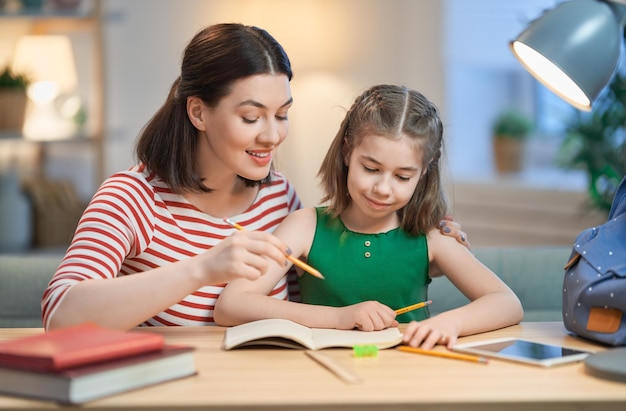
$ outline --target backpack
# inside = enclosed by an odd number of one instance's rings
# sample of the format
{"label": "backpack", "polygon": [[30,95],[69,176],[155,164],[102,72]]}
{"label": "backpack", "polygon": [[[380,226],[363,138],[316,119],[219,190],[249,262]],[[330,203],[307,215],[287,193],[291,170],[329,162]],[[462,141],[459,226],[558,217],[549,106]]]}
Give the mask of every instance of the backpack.
{"label": "backpack", "polygon": [[608,221],[598,226],[584,230],[576,238],[569,261],[565,267],[562,311],[565,328],[577,336],[612,346],[626,345],[626,281],[626,176],[621,182],[613,199]]}

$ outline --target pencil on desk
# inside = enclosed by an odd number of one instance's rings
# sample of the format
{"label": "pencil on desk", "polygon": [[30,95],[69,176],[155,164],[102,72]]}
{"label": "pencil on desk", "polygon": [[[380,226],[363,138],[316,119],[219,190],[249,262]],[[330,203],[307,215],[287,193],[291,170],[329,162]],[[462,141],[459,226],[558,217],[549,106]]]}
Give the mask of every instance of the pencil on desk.
{"label": "pencil on desk", "polygon": [[[285,254],[287,259],[300,268],[312,275],[323,280],[324,276],[317,270],[306,263],[291,255]],[[227,218],[222,219],[230,225],[236,229],[240,231],[245,231],[244,227],[238,224]]]}
{"label": "pencil on desk", "polygon": [[453,359],[463,360],[468,361],[487,364],[488,363],[488,359],[484,357],[447,351],[428,350],[424,349],[411,347],[407,346],[399,346],[398,350],[406,352],[435,356]]}
{"label": "pencil on desk", "polygon": [[426,301],[415,304],[402,308],[395,310],[396,315],[398,315],[417,309],[424,307],[428,305],[432,304],[432,300],[427,300],[429,301]]}

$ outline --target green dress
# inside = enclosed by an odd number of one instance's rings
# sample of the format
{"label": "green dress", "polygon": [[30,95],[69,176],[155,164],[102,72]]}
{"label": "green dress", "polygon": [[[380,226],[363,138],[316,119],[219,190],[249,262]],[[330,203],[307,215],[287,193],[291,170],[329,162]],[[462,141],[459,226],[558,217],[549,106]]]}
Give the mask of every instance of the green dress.
{"label": "green dress", "polygon": [[[302,302],[311,304],[341,307],[370,300],[376,300],[394,309],[400,308],[427,300],[427,288],[431,280],[428,274],[429,264],[426,235],[410,236],[399,228],[384,233],[364,234],[348,230],[339,218],[333,218],[325,212],[325,207],[316,207],[317,219],[315,234],[307,261],[324,275],[324,280],[306,274],[298,278]],[[428,306],[397,316],[399,323],[429,318]]]}

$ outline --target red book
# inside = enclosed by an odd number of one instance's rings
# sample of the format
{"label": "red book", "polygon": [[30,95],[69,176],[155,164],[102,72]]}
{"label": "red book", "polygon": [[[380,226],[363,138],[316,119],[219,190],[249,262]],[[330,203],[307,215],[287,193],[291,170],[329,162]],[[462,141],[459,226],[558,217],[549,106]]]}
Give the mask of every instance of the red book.
{"label": "red book", "polygon": [[161,349],[145,353],[112,360],[54,371],[35,371],[0,366],[0,394],[43,400],[49,400],[65,404],[81,404],[105,397],[197,374],[194,359],[194,348],[183,346],[166,346]]}
{"label": "red book", "polygon": [[108,329],[91,323],[86,323],[80,325],[51,331],[37,335],[0,342],[0,366],[31,370],[48,371],[58,370],[106,361],[158,350],[164,346],[164,338],[158,334],[143,332],[127,332]]}

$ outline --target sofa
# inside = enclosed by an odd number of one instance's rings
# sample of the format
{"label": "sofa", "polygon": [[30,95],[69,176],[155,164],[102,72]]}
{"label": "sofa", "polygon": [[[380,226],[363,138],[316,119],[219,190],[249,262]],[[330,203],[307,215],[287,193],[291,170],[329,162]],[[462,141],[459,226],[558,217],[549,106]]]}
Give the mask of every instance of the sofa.
{"label": "sofa", "polygon": [[47,253],[43,254],[0,254],[0,327],[42,327],[40,303],[42,295],[53,274],[60,263],[63,255],[59,253]]}
{"label": "sofa", "polygon": [[[473,252],[477,259],[493,271],[516,293],[524,308],[524,316],[523,321],[562,321],[562,295],[564,267],[568,260],[572,249],[570,245],[562,246],[551,245],[549,246],[516,246],[476,248]],[[430,308],[431,315],[436,314],[467,303],[468,299],[461,294],[447,278],[434,278],[429,288],[429,297],[432,301]]]}
{"label": "sofa", "polygon": [[[525,309],[524,321],[561,321],[561,294],[563,275],[563,267],[567,261],[571,250],[570,246],[510,247],[477,248],[472,251],[478,259],[496,273],[516,292]],[[0,327],[41,327],[40,303],[41,297],[52,275],[60,263],[62,255],[58,253],[48,254],[0,254]],[[433,279],[429,291],[429,297],[433,302],[430,309],[432,315],[465,304],[468,300],[444,277]]]}

